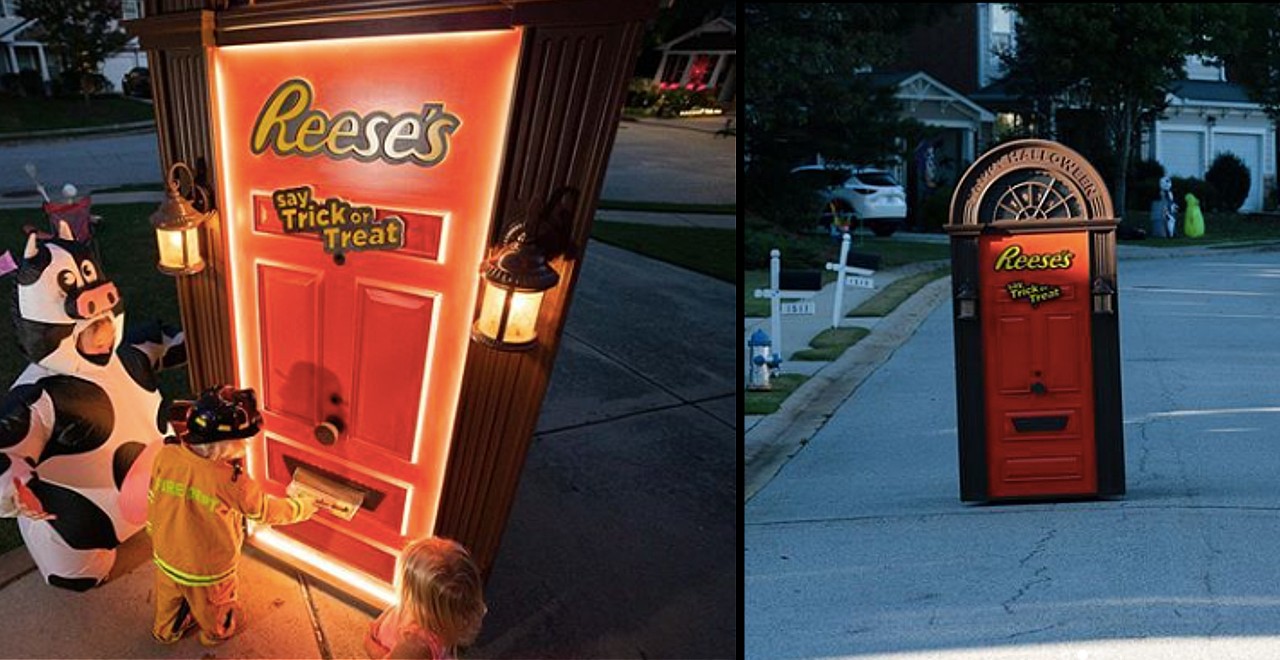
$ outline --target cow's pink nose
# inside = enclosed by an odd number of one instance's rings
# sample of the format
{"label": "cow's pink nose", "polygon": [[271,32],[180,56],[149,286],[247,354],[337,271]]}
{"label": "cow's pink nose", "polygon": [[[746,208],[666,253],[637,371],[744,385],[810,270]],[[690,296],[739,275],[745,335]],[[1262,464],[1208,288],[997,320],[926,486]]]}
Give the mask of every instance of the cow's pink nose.
{"label": "cow's pink nose", "polygon": [[76,301],[78,314],[82,318],[89,318],[107,311],[114,307],[119,300],[119,295],[117,289],[113,283],[107,282],[85,291],[81,292]]}

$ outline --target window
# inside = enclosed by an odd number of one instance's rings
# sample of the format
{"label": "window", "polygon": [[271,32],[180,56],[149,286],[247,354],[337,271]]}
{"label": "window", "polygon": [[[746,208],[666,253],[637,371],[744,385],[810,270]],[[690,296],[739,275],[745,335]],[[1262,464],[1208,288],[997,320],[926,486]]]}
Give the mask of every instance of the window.
{"label": "window", "polygon": [[133,20],[141,18],[141,0],[122,0],[122,18],[125,20]]}
{"label": "window", "polygon": [[668,83],[680,83],[682,79],[685,69],[689,62],[689,55],[673,55],[668,56],[666,70],[662,72],[661,82]]}

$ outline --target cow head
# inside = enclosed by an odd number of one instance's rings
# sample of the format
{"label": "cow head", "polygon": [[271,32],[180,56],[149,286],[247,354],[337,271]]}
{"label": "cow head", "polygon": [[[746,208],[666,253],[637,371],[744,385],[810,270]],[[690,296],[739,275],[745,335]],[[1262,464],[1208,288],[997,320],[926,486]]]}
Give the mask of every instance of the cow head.
{"label": "cow head", "polygon": [[123,338],[123,304],[115,285],[108,280],[88,247],[73,240],[69,227],[59,222],[59,232],[56,238],[43,239],[33,232],[29,236],[18,271],[13,313],[16,334],[23,353],[33,362],[58,373],[74,373],[106,365]]}

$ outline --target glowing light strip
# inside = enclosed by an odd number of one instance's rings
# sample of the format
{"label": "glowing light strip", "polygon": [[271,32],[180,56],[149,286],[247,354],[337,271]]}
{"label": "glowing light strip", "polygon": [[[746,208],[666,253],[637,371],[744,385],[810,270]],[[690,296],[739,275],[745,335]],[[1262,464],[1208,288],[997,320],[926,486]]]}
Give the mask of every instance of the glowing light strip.
{"label": "glowing light strip", "polygon": [[399,601],[396,593],[391,587],[364,574],[332,561],[319,554],[313,549],[295,541],[269,528],[257,528],[252,537],[255,542],[286,557],[303,563],[317,572],[341,584],[353,587],[385,606],[395,605]]}

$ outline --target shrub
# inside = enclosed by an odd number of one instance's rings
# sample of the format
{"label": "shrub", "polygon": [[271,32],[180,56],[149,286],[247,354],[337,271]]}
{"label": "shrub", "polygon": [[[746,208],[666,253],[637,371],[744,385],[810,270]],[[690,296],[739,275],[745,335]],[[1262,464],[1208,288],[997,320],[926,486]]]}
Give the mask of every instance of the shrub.
{"label": "shrub", "polygon": [[1128,205],[1131,209],[1148,210],[1151,203],[1160,200],[1159,180],[1165,175],[1165,169],[1158,161],[1150,160],[1136,160],[1130,166],[1128,177],[1128,190],[1127,195]]}
{"label": "shrub", "polygon": [[44,96],[44,82],[39,71],[32,69],[24,69],[19,72],[19,81],[22,94],[28,96]]}
{"label": "shrub", "polygon": [[949,223],[950,206],[953,190],[948,186],[942,186],[933,192],[920,203],[920,211],[919,228],[925,231],[934,232],[939,232],[945,224]]}
{"label": "shrub", "polygon": [[628,87],[627,95],[625,105],[630,108],[647,109],[651,108],[659,97],[658,91],[655,85],[645,78],[633,78]]}
{"label": "shrub", "polygon": [[1217,204],[1216,209],[1231,212],[1237,211],[1247,198],[1251,185],[1250,171],[1240,158],[1229,152],[1222,152],[1216,156],[1205,176],[1205,180],[1213,186],[1217,193]]}
{"label": "shrub", "polygon": [[1218,194],[1213,184],[1198,178],[1173,177],[1172,182],[1172,189],[1175,203],[1179,206],[1179,218],[1186,208],[1185,195],[1190,192],[1195,195],[1199,201],[1202,211],[1206,212],[1219,209]]}
{"label": "shrub", "polygon": [[696,108],[716,108],[715,98],[711,90],[704,85],[696,87],[690,86],[692,88],[669,87],[660,91],[658,97],[652,106],[658,117],[671,117],[678,116],[680,112]]}

